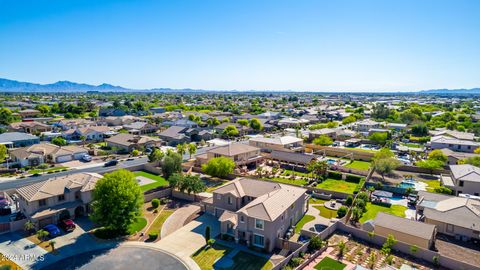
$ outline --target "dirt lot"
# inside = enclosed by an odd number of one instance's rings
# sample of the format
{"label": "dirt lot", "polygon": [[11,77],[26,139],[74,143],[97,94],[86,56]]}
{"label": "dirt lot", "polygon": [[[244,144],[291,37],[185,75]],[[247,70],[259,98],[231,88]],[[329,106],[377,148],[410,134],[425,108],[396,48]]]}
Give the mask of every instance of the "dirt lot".
{"label": "dirt lot", "polygon": [[441,239],[437,239],[435,243],[435,247],[439,250],[440,254],[474,265],[480,265],[480,247],[476,246],[475,250],[473,244],[469,244],[464,242],[455,241],[451,239],[445,237],[441,237]]}

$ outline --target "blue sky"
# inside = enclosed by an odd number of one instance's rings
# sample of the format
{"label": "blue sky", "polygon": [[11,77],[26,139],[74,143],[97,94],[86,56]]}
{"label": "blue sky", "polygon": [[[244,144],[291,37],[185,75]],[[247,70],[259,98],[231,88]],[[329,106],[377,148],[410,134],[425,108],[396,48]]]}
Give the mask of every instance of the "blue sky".
{"label": "blue sky", "polygon": [[60,80],[99,84],[104,82],[131,88],[169,87],[173,88],[306,90],[313,91],[400,91],[441,88],[467,88],[480,87],[480,1],[447,0],[347,1],[218,0],[124,1],[53,0],[9,1],[0,0],[0,77],[31,82],[50,83]]}

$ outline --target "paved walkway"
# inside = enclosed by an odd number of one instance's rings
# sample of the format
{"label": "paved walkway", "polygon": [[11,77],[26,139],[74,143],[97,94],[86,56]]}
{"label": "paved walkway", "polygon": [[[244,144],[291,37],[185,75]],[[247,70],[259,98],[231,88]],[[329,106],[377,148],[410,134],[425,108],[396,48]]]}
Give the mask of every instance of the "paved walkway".
{"label": "paved walkway", "polygon": [[[45,250],[31,242],[18,233],[9,233],[0,235],[0,251],[4,256],[8,256],[13,261],[17,264],[24,269],[29,269],[31,265],[35,264],[36,260],[42,260],[47,253]],[[23,255],[28,256],[28,258],[19,257]]]}
{"label": "paved walkway", "polygon": [[320,216],[320,210],[319,210],[311,205],[310,205],[308,210],[306,214],[309,215],[316,217],[314,218],[316,219],[306,223],[303,227],[304,230],[310,230],[310,228],[315,228],[315,225],[321,224],[319,225],[329,226],[330,224],[330,219]]}
{"label": "paved walkway", "polygon": [[178,209],[171,215],[167,219],[164,223],[161,230],[161,238],[164,238],[179,229],[183,227],[188,221],[191,217],[200,212],[201,208],[197,205],[189,204],[189,205],[182,207]]}
{"label": "paved walkway", "polygon": [[211,238],[216,237],[220,232],[220,224],[217,218],[207,214],[201,216],[163,238],[159,241],[154,243],[157,247],[170,253],[180,258],[188,265],[189,269],[199,269],[198,265],[189,257],[205,245],[205,240],[204,235],[206,226],[209,226],[211,231]]}

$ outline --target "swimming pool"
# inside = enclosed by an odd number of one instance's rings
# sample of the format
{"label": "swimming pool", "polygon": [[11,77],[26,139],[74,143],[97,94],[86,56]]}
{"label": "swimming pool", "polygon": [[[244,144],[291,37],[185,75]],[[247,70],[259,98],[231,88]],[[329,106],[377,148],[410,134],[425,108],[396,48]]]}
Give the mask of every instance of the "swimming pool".
{"label": "swimming pool", "polygon": [[404,181],[400,183],[399,186],[399,187],[407,189],[405,188],[414,188],[415,186],[415,184],[410,182],[406,182]]}
{"label": "swimming pool", "polygon": [[327,164],[332,165],[337,161],[333,159],[329,159],[325,162],[327,162]]}

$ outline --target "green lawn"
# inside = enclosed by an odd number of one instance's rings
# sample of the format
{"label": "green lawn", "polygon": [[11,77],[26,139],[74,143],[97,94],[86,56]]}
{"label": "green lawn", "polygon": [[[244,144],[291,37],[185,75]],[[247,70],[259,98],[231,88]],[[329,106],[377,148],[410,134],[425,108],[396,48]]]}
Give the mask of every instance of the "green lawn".
{"label": "green lawn", "polygon": [[233,267],[232,267],[228,269],[235,270],[269,270],[273,268],[273,267],[272,263],[268,259],[264,257],[260,257],[243,251],[239,251],[233,258],[234,263]]}
{"label": "green lawn", "polygon": [[309,200],[309,203],[313,205],[316,204],[323,204],[328,201],[326,200],[324,200],[311,197]]}
{"label": "green lawn", "polygon": [[132,224],[129,226],[128,233],[131,235],[142,230],[147,224],[147,220],[145,218],[141,217],[137,217],[136,221]]}
{"label": "green lawn", "polygon": [[399,205],[392,205],[391,207],[387,207],[378,205],[371,204],[369,201],[366,206],[367,211],[365,212],[360,220],[361,224],[367,221],[375,218],[378,212],[382,212],[394,215],[401,217],[405,217],[405,210],[407,210],[407,207]]}
{"label": "green lawn", "polygon": [[156,218],[153,223],[150,227],[147,233],[147,235],[151,232],[155,232],[160,234],[161,229],[165,220],[175,211],[171,210],[163,210]]}
{"label": "green lawn", "polygon": [[291,170],[286,169],[280,174],[284,176],[295,174],[293,175],[295,175],[303,177],[311,177],[312,175],[311,173],[307,173],[299,172]]}
{"label": "green lawn", "polygon": [[299,220],[295,226],[295,232],[298,233],[299,233],[305,224],[315,219],[315,217],[310,215],[304,215],[301,220]]}
{"label": "green lawn", "polygon": [[365,152],[372,153],[376,153],[379,151],[377,150],[370,149],[356,148],[344,148],[347,149],[356,151]]}
{"label": "green lawn", "polygon": [[27,172],[31,174],[44,173],[46,173],[56,171],[60,171],[64,169],[68,169],[68,167],[60,166],[56,167],[51,167],[44,170],[40,169],[32,169]]}
{"label": "green lawn", "polygon": [[264,180],[268,180],[282,183],[294,185],[301,186],[303,186],[307,184],[307,181],[303,179],[294,179],[296,180],[282,178],[278,177],[273,177],[275,178],[263,178]]}
{"label": "green lawn", "polygon": [[337,211],[329,209],[328,209],[322,205],[314,205],[313,207],[319,210],[320,212],[320,216],[330,219],[331,218],[336,218],[337,216]]}
{"label": "green lawn", "polygon": [[348,164],[343,167],[345,167],[353,169],[369,171],[368,170],[370,166],[372,164],[369,162],[354,160],[353,162]]}
{"label": "green lawn", "polygon": [[133,173],[136,176],[142,176],[153,180],[157,182],[155,182],[141,186],[140,187],[142,191],[145,191],[153,189],[159,187],[164,186],[168,186],[169,184],[169,182],[162,177],[158,175],[156,175],[143,171],[137,171]]}
{"label": "green lawn", "polygon": [[430,192],[435,192],[435,188],[437,188],[441,186],[441,184],[439,180],[419,180],[422,182],[426,184],[427,184],[426,190]]}
{"label": "green lawn", "polygon": [[202,248],[192,255],[192,259],[198,264],[201,270],[209,270],[214,269],[213,266],[216,260],[217,260],[224,256],[231,251],[231,249],[227,247],[217,244],[216,244],[212,246],[214,247],[208,248],[209,249]]}
{"label": "green lawn", "polygon": [[354,192],[358,184],[344,181],[345,180],[339,180],[328,178],[327,178],[315,187],[327,190],[335,191],[340,192],[351,194]]}
{"label": "green lawn", "polygon": [[346,265],[340,262],[329,257],[326,257],[322,259],[314,268],[320,270],[343,270],[346,266]]}
{"label": "green lawn", "polygon": [[422,148],[423,146],[423,145],[415,143],[401,143],[401,145],[412,148]]}

